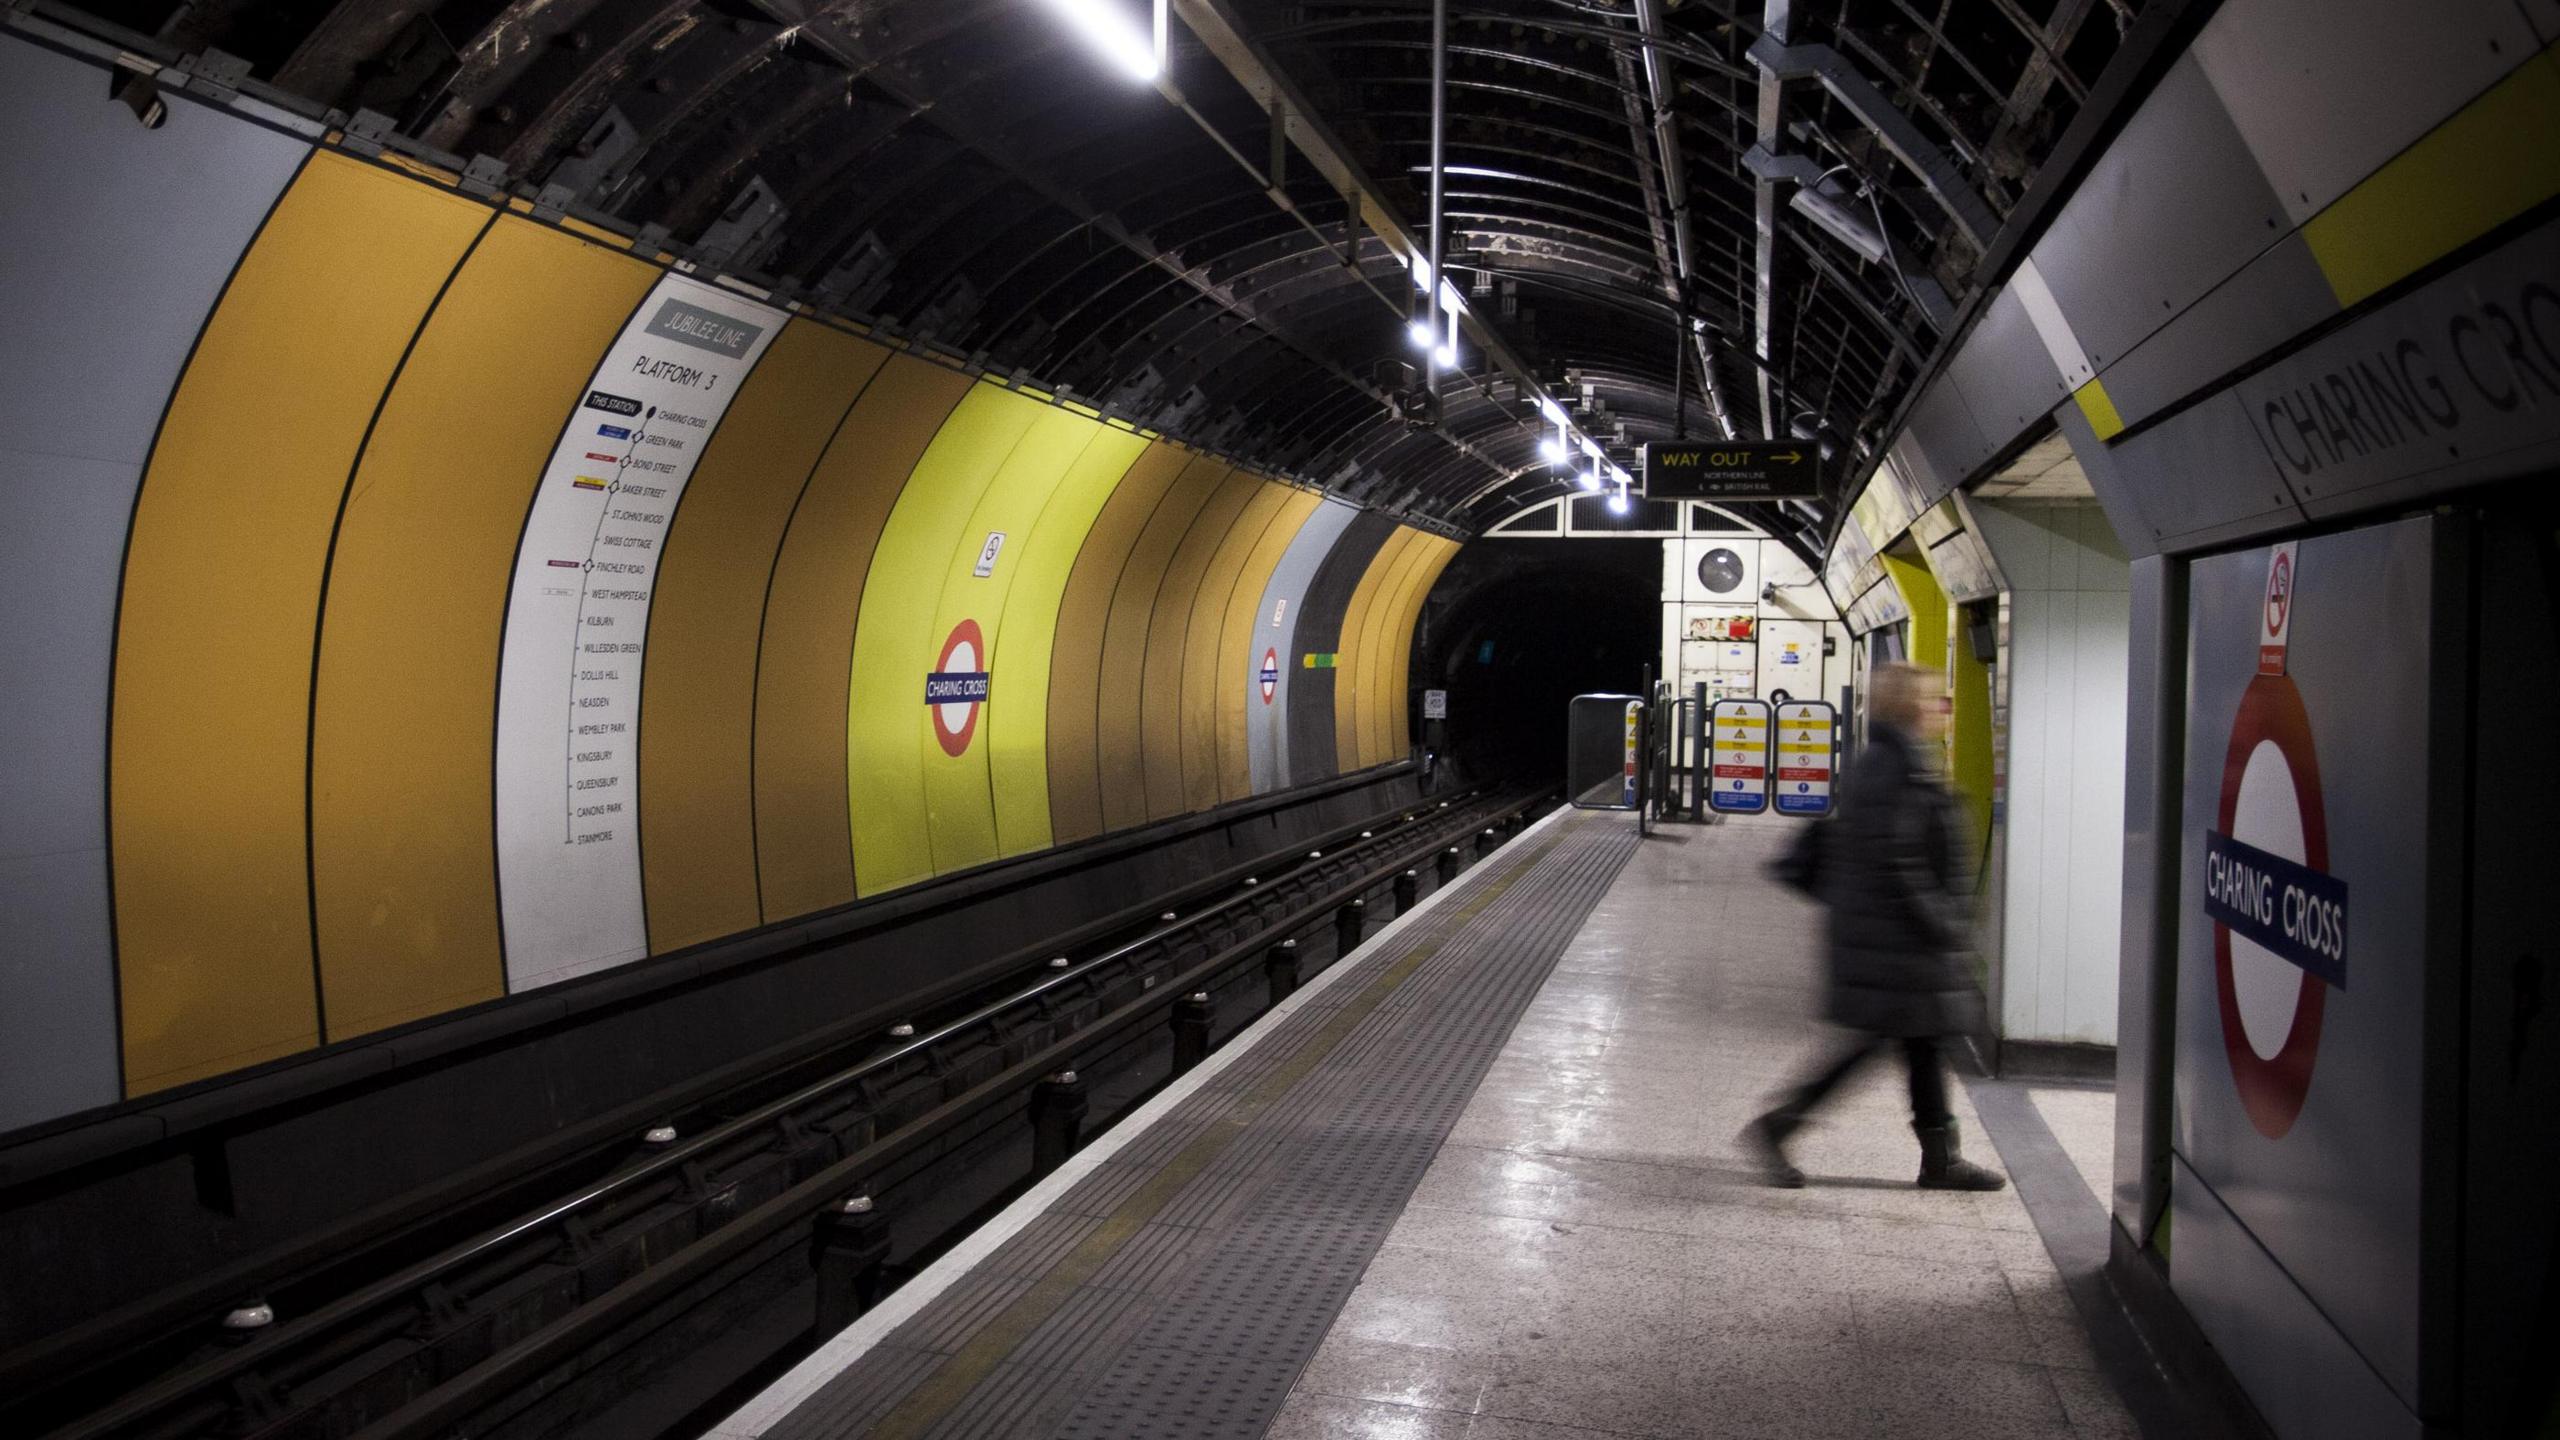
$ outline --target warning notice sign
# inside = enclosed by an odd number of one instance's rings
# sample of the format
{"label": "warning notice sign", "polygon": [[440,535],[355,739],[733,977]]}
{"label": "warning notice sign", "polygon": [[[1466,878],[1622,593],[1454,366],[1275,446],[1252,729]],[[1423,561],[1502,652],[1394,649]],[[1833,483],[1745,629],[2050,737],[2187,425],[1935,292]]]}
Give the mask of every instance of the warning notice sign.
{"label": "warning notice sign", "polygon": [[1776,707],[1775,807],[1780,813],[1810,818],[1828,814],[1832,807],[1835,715],[1832,707],[1822,702],[1790,702]]}
{"label": "warning notice sign", "polygon": [[1719,700],[1711,711],[1711,758],[1710,805],[1717,811],[1731,813],[1759,813],[1769,808],[1770,708],[1757,699]]}

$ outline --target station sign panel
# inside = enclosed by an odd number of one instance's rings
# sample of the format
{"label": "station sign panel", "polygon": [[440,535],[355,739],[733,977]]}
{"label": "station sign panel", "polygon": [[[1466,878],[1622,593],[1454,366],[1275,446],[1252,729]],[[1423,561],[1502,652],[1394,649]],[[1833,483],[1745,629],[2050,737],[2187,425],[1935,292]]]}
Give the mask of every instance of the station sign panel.
{"label": "station sign panel", "polygon": [[1770,765],[1770,706],[1756,699],[1730,699],[1717,701],[1711,712],[1711,772],[1709,792],[1711,809],[1727,813],[1761,813],[1769,807]]}
{"label": "station sign panel", "polygon": [[1643,493],[1650,499],[1733,501],[1815,500],[1819,498],[1819,448],[1796,441],[1652,441],[1643,446],[1642,465]]}
{"label": "station sign panel", "polygon": [[1829,814],[1833,806],[1835,714],[1833,707],[1823,702],[1789,702],[1776,706],[1775,807],[1780,813],[1814,819]]}
{"label": "station sign panel", "polygon": [[[2420,1395],[2425,1242],[2424,1175],[2437,1145],[2425,1099],[2452,1058],[2430,1054],[2430,1019],[2445,1003],[2442,978],[2460,970],[2446,918],[2458,903],[2434,844],[2450,797],[2425,761],[2445,744],[2447,657],[2435,628],[2454,585],[2448,526],[2424,517],[2198,560],[2189,575],[2189,673],[2178,943],[2173,1287],[2252,1390],[2310,1385],[2318,1395]],[[2266,1325],[2300,1297],[2307,1325]]]}

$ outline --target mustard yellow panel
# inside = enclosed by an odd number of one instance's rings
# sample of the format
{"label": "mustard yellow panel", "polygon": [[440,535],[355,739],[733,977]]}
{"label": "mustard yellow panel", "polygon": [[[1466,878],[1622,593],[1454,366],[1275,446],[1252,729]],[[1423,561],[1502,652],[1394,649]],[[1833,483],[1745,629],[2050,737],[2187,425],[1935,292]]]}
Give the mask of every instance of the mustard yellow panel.
{"label": "mustard yellow panel", "polygon": [[1194,455],[1146,525],[1123,568],[1107,621],[1101,662],[1097,719],[1097,763],[1105,830],[1115,830],[1143,823],[1148,817],[1144,696],[1156,609],[1168,565],[1202,509],[1233,472],[1224,462]]}
{"label": "mustard yellow panel", "polygon": [[[996,697],[1021,689],[1010,718],[1021,736],[1016,749],[1042,759],[1042,720],[1047,690],[1045,660],[1037,672],[1014,669],[1006,628],[1011,593],[1037,525],[1067,476],[1106,427],[1062,408],[1039,404],[1031,421],[949,545],[939,586],[941,598],[926,638],[938,644],[972,626],[980,638],[976,668],[989,676],[988,699],[955,734],[949,720],[962,710],[927,708],[926,740],[920,751],[934,872],[942,873],[992,861],[1002,853],[998,838],[997,799],[991,777]],[[1054,622],[1054,611],[1022,617],[1026,633]],[[1017,393],[1011,400],[1036,405]]]}
{"label": "mustard yellow panel", "polygon": [[[1029,535],[1019,540],[1019,568],[1012,577],[994,650],[1006,681],[991,692],[985,720],[999,854],[1009,856],[1052,845],[1050,756],[1053,749],[1051,734],[1061,717],[1052,709],[1060,688],[1054,676],[1067,589],[1104,508],[1131,481],[1126,479],[1150,443],[1130,432],[1097,423],[1092,438],[1047,501]],[[1093,666],[1089,652],[1082,661],[1083,706],[1080,725],[1086,770],[1090,775]],[[1077,630],[1099,639],[1098,608],[1088,598]],[[1168,478],[1176,467],[1158,466]]]}
{"label": "mustard yellow panel", "polygon": [[1181,693],[1181,752],[1185,811],[1205,810],[1219,803],[1219,702],[1232,668],[1224,654],[1225,620],[1237,577],[1295,492],[1278,482],[1264,481],[1257,487],[1209,561],[1195,595],[1186,644]]}
{"label": "mustard yellow panel", "polygon": [[1361,667],[1372,615],[1380,603],[1380,593],[1403,561],[1406,548],[1418,533],[1400,525],[1381,545],[1358,581],[1346,608],[1336,644],[1334,708],[1336,774],[1343,774],[1362,768],[1362,706],[1365,702]]}
{"label": "mustard yellow panel", "polygon": [[758,869],[765,920],[775,922],[850,902],[855,895],[852,841],[847,803],[848,695],[854,633],[874,555],[889,514],[920,456],[973,382],[965,375],[907,355],[888,358],[833,436],[791,514],[765,602],[757,671],[754,756]]}
{"label": "mustard yellow panel", "polygon": [[1168,562],[1149,627],[1141,707],[1147,819],[1160,820],[1181,814],[1188,808],[1184,771],[1185,734],[1184,683],[1193,613],[1211,562],[1253,498],[1266,482],[1245,470],[1234,470],[1210,497]]}
{"label": "mustard yellow panel", "polygon": [[529,497],[600,356],[659,272],[631,258],[513,216],[500,219],[471,252],[418,337],[376,421],[348,492],[329,568],[311,720],[311,867],[327,1039],[341,1039],[494,997],[505,992],[491,817],[495,697],[507,589]]}
{"label": "mustard yellow panel", "polygon": [[793,320],[776,336],[744,383],[699,462],[664,542],[652,595],[639,738],[643,876],[650,950],[661,953],[754,927],[762,921],[752,766],[758,656],[767,592],[787,523],[830,437],[890,353],[884,348],[809,320]]}
{"label": "mustard yellow panel", "polygon": [[[307,819],[314,645],[331,532],[368,423],[436,295],[494,212],[478,204],[322,151],[282,198],[218,305],[174,394],[142,486],[127,554],[115,662],[109,805],[127,1091],[148,1092],[311,1047],[324,1035],[315,981]],[[380,717],[386,744],[404,740],[410,718],[388,709]]]}
{"label": "mustard yellow panel", "polygon": [[1422,558],[1409,584],[1397,620],[1391,629],[1383,671],[1385,690],[1376,764],[1404,759],[1411,749],[1410,700],[1412,650],[1420,615],[1434,584],[1458,551],[1456,543],[1433,535],[1422,542]]}
{"label": "mustard yellow panel", "polygon": [[1102,784],[1097,752],[1103,646],[1114,595],[1139,537],[1190,460],[1188,452],[1170,442],[1150,441],[1111,494],[1083,541],[1060,599],[1050,674],[1046,741],[1050,826],[1054,843],[1064,844],[1098,834],[1103,829]]}
{"label": "mustard yellow panel", "polygon": [[1360,657],[1359,768],[1379,764],[1391,694],[1402,688],[1389,683],[1388,668],[1394,649],[1394,636],[1414,579],[1429,551],[1430,536],[1418,531],[1412,534],[1395,569],[1390,573],[1373,603],[1364,632]]}
{"label": "mustard yellow panel", "polygon": [[1000,467],[1048,407],[992,384],[974,384],[926,448],[890,514],[872,562],[854,635],[846,730],[848,797],[858,894],[874,894],[928,878],[934,873],[922,748],[946,743],[937,736],[953,736],[950,758],[972,748],[981,705],[928,706],[924,699],[930,672],[985,671],[984,635],[932,633],[946,570],[969,518]]}

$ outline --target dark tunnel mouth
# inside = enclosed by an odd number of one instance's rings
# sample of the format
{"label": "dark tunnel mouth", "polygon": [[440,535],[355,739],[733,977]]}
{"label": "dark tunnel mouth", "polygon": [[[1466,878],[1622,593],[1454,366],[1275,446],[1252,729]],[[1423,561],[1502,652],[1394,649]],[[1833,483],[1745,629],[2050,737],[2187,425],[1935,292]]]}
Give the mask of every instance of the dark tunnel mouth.
{"label": "dark tunnel mouth", "polygon": [[1490,781],[1549,784],[1562,778],[1569,702],[1578,693],[1640,694],[1657,650],[1660,602],[1656,592],[1660,542],[1649,540],[1583,540],[1561,547],[1569,553],[1510,557],[1497,545],[1484,546],[1506,570],[1490,576],[1458,577],[1447,597],[1436,596],[1415,688],[1448,690],[1449,718],[1434,739],[1458,774]]}

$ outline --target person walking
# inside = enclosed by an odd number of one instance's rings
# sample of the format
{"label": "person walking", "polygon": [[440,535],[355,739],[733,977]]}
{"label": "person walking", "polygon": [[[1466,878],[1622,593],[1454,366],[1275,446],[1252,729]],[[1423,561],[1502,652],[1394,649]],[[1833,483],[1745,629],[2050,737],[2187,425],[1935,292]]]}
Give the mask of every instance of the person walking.
{"label": "person walking", "polygon": [[1950,800],[1926,755],[1943,738],[1949,706],[1936,675],[1913,664],[1880,666],[1869,681],[1869,741],[1843,775],[1837,816],[1811,829],[1785,865],[1827,906],[1828,1018],[1853,1032],[1846,1044],[1744,1130],[1744,1140],[1773,1186],[1801,1188],[1806,1178],[1788,1159],[1785,1144],[1827,1096],[1878,1050],[1898,1048],[1906,1065],[1913,1124],[1922,1152],[1919,1187],[1984,1191],[2005,1187],[2005,1176],[1962,1158],[1940,1043],[1975,1027],[1982,1000],[1968,967],[1964,941],[1971,890]]}

